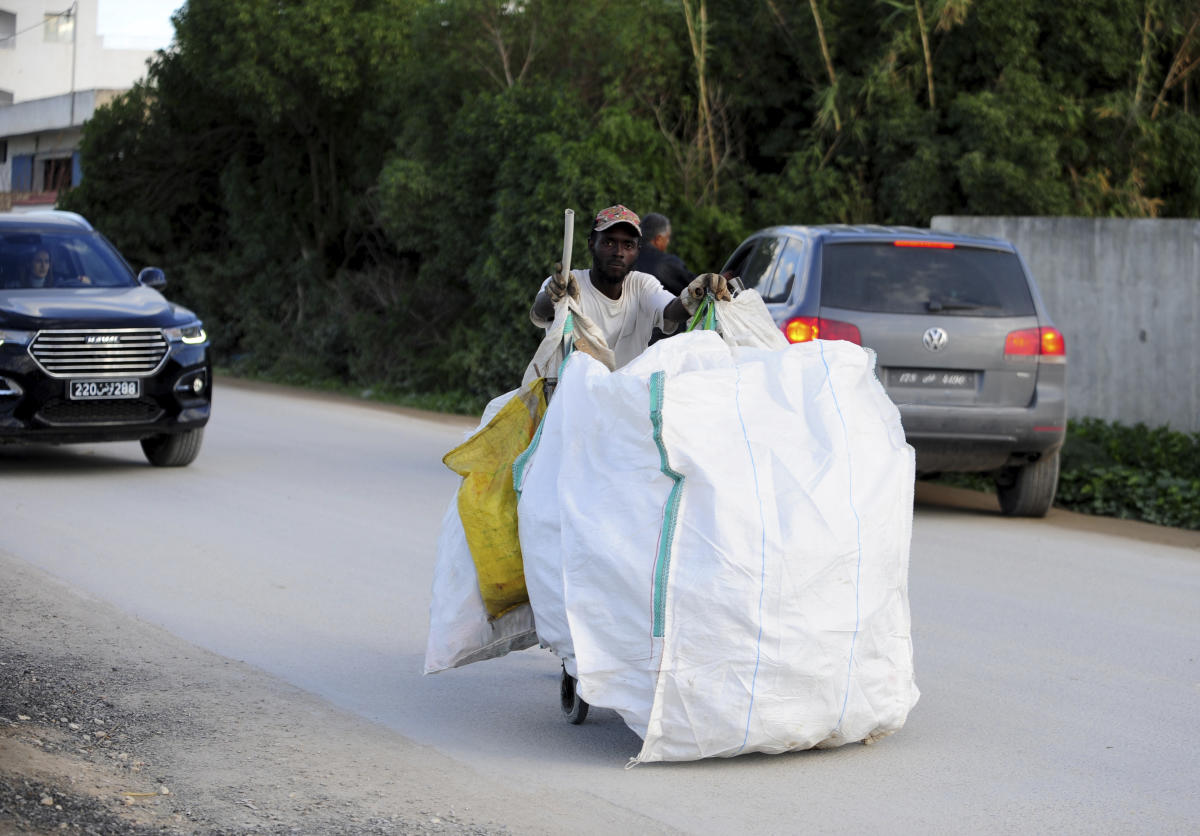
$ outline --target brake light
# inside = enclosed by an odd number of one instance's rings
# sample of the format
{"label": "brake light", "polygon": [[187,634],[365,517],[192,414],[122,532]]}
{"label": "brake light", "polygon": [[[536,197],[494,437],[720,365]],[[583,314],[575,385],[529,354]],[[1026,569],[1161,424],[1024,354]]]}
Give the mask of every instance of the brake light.
{"label": "brake light", "polygon": [[1041,330],[1041,355],[1065,356],[1065,339],[1061,332],[1054,328],[1044,326]]}
{"label": "brake light", "polygon": [[782,328],[785,336],[790,343],[798,343],[807,342],[817,338],[819,328],[817,317],[799,317],[787,321]]}
{"label": "brake light", "polygon": [[861,345],[861,336],[859,328],[852,324],[836,320],[814,317],[799,317],[788,320],[781,328],[790,343],[800,343],[817,339],[832,340],[842,340]]}
{"label": "brake light", "polygon": [[818,338],[828,340],[842,340],[861,345],[861,335],[858,327],[851,324],[835,320],[821,318],[819,322],[819,329]]}
{"label": "brake light", "polygon": [[1062,333],[1058,329],[1050,327],[1040,327],[1013,331],[1006,336],[1005,347],[1005,355],[1065,357],[1065,340]]}
{"label": "brake light", "polygon": [[956,245],[952,242],[938,241],[910,240],[894,240],[893,245],[897,247],[923,248],[944,249],[954,249]]}
{"label": "brake light", "polygon": [[1011,332],[1006,336],[1005,345],[1005,354],[1026,356],[1038,354],[1040,347],[1038,329],[1025,329]]}

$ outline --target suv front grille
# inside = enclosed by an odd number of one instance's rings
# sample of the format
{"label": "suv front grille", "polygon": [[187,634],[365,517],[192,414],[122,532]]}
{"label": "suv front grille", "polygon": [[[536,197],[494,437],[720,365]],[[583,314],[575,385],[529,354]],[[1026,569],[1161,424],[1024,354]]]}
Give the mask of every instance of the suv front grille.
{"label": "suv front grille", "polygon": [[30,347],[31,355],[46,373],[54,377],[92,377],[145,376],[153,374],[160,366],[169,350],[161,329],[144,328],[140,329],[50,330],[40,332]]}
{"label": "suv front grille", "polygon": [[142,398],[135,400],[92,401],[72,401],[57,399],[47,402],[37,414],[37,418],[47,425],[56,426],[153,423],[161,417],[164,411],[153,400]]}

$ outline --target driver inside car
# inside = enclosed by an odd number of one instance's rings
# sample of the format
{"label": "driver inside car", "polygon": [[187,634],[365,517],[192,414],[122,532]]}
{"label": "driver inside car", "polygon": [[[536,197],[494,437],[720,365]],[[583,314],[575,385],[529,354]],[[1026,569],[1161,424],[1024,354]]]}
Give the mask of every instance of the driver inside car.
{"label": "driver inside car", "polygon": [[52,263],[49,251],[44,248],[40,248],[35,251],[30,260],[27,271],[25,285],[31,288],[85,286],[91,284],[89,277],[85,275],[73,277],[55,277],[52,271]]}

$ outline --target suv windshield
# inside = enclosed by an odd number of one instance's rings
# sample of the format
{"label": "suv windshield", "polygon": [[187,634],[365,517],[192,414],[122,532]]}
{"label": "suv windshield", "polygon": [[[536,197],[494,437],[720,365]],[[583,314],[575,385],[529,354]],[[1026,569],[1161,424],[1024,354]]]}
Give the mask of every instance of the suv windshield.
{"label": "suv windshield", "polygon": [[821,306],[877,312],[995,317],[1032,315],[1036,311],[1019,258],[1012,252],[960,246],[944,249],[939,248],[898,246],[889,242],[830,244],[823,248],[821,294]]}
{"label": "suv windshield", "polygon": [[129,269],[106,242],[98,236],[61,232],[12,231],[0,234],[0,287],[7,289],[76,287],[131,287],[137,284]]}

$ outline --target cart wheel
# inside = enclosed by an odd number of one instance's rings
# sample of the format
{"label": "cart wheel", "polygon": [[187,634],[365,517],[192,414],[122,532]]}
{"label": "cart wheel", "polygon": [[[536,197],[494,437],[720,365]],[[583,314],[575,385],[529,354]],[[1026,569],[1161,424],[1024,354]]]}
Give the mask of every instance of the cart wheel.
{"label": "cart wheel", "polygon": [[589,706],[578,694],[576,686],[576,680],[566,672],[564,664],[560,686],[560,697],[562,712],[569,723],[577,725],[582,724],[586,719]]}

